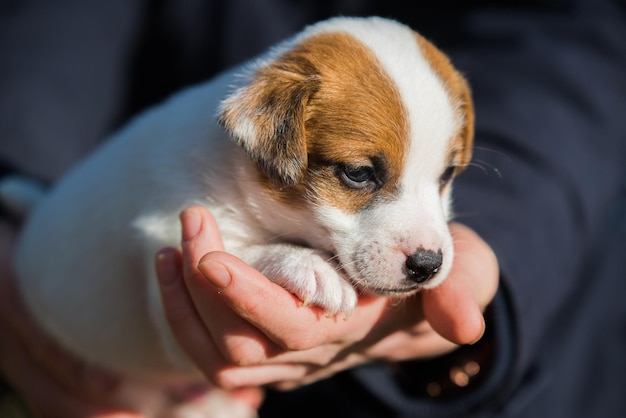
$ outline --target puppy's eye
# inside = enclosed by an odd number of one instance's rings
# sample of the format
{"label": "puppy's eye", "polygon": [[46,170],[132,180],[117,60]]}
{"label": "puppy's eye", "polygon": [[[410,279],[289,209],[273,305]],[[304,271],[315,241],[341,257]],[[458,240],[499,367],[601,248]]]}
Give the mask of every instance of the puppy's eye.
{"label": "puppy's eye", "polygon": [[450,166],[446,168],[446,169],[440,177],[439,181],[440,187],[440,189],[442,189],[451,181],[456,170],[456,166]]}
{"label": "puppy's eye", "polygon": [[341,166],[337,168],[339,177],[346,186],[356,189],[362,189],[375,186],[375,175],[373,167],[367,166],[360,166],[356,167],[348,166]]}

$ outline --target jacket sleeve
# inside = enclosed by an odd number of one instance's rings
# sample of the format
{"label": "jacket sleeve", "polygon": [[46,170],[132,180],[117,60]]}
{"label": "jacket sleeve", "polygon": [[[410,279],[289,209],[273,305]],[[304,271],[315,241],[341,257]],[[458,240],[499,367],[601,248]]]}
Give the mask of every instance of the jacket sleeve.
{"label": "jacket sleeve", "polygon": [[[626,118],[623,113],[626,108],[626,35],[623,12],[597,2],[598,9],[538,14],[483,12],[469,14],[465,22],[464,44],[452,50],[453,61],[465,72],[473,89],[477,116],[475,156],[471,165],[455,182],[455,205],[457,220],[474,228],[495,249],[501,268],[501,288],[492,307],[492,327],[496,335],[495,370],[501,374],[490,387],[454,401],[434,406],[424,399],[410,399],[393,386],[393,381],[383,369],[374,367],[353,371],[353,376],[388,407],[403,416],[420,416],[427,406],[428,416],[469,416],[469,412],[492,406],[497,398],[533,381],[525,377],[532,372],[533,359],[541,355],[542,339],[555,325],[555,320],[572,302],[585,282],[580,280],[580,273],[592,254],[591,245],[602,232],[611,206],[626,176]],[[459,415],[459,407],[466,409]]]}
{"label": "jacket sleeve", "polygon": [[126,75],[130,67],[129,54],[136,41],[135,37],[139,22],[142,0],[81,1],[64,0],[51,2],[25,1],[5,1],[0,9],[0,141],[0,162],[13,166],[24,173],[49,181],[56,178],[99,142],[113,125],[123,104]]}

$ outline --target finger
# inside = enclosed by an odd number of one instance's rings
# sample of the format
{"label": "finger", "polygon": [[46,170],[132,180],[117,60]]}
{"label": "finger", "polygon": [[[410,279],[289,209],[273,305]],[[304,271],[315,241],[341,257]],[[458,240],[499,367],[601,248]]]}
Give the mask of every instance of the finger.
{"label": "finger", "polygon": [[[250,357],[250,353],[237,360],[237,355],[229,349],[229,345],[244,347],[249,351],[255,346],[258,352],[252,357],[260,359],[264,358],[266,349],[265,344],[259,344],[259,340],[264,340],[263,336],[251,326],[235,314],[217,297],[215,289],[204,280],[198,279],[199,273],[196,267],[201,257],[208,252],[224,249],[216,222],[208,210],[202,207],[194,206],[183,211],[180,217],[182,232],[183,264],[184,280],[188,291],[186,300],[180,300],[180,305],[194,307],[195,319],[189,322],[188,328],[195,322],[204,328],[204,335],[209,337],[225,359],[229,359],[236,364],[245,364],[244,357]],[[185,346],[190,355],[197,360],[197,365],[207,373],[212,375],[216,370],[215,360],[201,353],[203,346],[198,344],[190,344]],[[193,331],[182,327],[177,329],[177,335],[184,340],[191,341],[191,335],[185,336]],[[245,341],[226,341],[230,335],[236,340],[242,339]]]}
{"label": "finger", "polygon": [[[223,373],[229,366],[217,348],[213,338],[206,325],[195,308],[184,281],[181,276],[182,266],[181,254],[177,250],[165,248],[159,252],[156,259],[156,269],[165,313],[173,333],[179,344],[195,364],[215,386],[225,389],[234,389],[250,385],[249,380],[240,384],[229,379]],[[242,403],[252,406],[260,401],[253,390],[241,390]],[[224,317],[213,317],[222,320]],[[192,237],[189,242],[193,241]]]}
{"label": "finger", "polygon": [[[196,206],[181,212],[182,240],[183,254],[171,249],[166,249],[160,252],[157,258],[157,271],[165,312],[172,330],[178,342],[195,364],[214,385],[230,390],[235,387],[226,380],[222,379],[222,372],[234,365],[257,363],[266,357],[268,339],[245,321],[236,315],[232,311],[217,295],[215,288],[202,278],[198,278],[199,274],[195,267],[201,256],[208,252],[222,247],[217,226],[207,210]],[[184,271],[184,278],[180,276],[180,271]]]}
{"label": "finger", "polygon": [[191,359],[207,376],[212,382],[219,365],[223,364],[223,360],[215,346],[214,342],[194,307],[193,303],[181,274],[182,268],[182,259],[178,250],[165,248],[158,253],[156,259],[156,271],[165,315],[172,331],[179,344]]}
{"label": "finger", "polygon": [[[208,252],[220,249],[220,245],[215,244],[216,237],[220,238],[217,226],[211,219],[207,210],[200,208],[191,208],[181,213],[184,280],[188,290],[188,300],[184,302],[189,306],[194,306],[199,321],[205,329],[205,334],[209,335],[225,360],[232,364],[241,366],[259,363],[269,356],[269,351],[274,348],[274,344],[262,333],[234,312],[229,306],[225,304],[214,287],[200,275],[196,267],[200,258]],[[197,359],[200,367],[208,373],[210,359],[206,356],[200,356],[202,345],[187,345],[187,351],[194,352],[193,357]],[[181,339],[190,340],[183,336],[182,332],[192,332],[179,330],[178,334]],[[214,363],[212,371],[217,370]]]}
{"label": "finger", "polygon": [[472,344],[481,338],[485,327],[483,316],[478,304],[471,297],[471,291],[465,288],[462,283],[458,284],[448,280],[437,288],[426,292],[423,297],[424,314],[427,320],[436,332],[448,340],[457,344]]}
{"label": "finger", "polygon": [[240,387],[259,386],[267,386],[278,382],[291,381],[298,381],[302,379],[311,372],[311,369],[316,367],[303,364],[266,364],[264,365],[227,369],[222,372],[221,379],[226,386],[235,388]]}
{"label": "finger", "polygon": [[366,350],[368,356],[372,359],[393,362],[424,358],[430,358],[444,354],[453,350],[459,346],[438,334],[432,328],[429,324],[428,326],[414,333],[411,329],[397,331],[390,334]]}
{"label": "finger", "polygon": [[207,280],[214,285],[222,299],[240,316],[280,346],[289,350],[305,350],[322,344],[350,340],[354,341],[363,337],[379,319],[388,303],[386,299],[373,297],[362,298],[351,317],[346,320],[341,314],[330,318],[319,308],[312,306],[302,306],[302,302],[295,296],[276,284],[270,281],[258,271],[232,255],[221,252],[213,252],[204,256],[198,266],[199,270]]}
{"label": "finger", "polygon": [[482,310],[495,294],[498,278],[497,262],[490,248],[469,228],[457,224],[452,226],[457,253],[450,277],[437,288],[423,292],[422,300],[425,317],[435,331],[447,339],[458,344],[473,344],[481,338],[484,332],[485,326]]}
{"label": "finger", "polygon": [[[182,230],[182,237],[183,245],[192,239],[196,239],[196,245],[202,246],[206,252],[215,251],[223,251],[224,247],[217,223],[215,219],[207,209],[201,206],[193,206],[186,209],[180,214],[180,218]],[[208,233],[199,235],[203,230]],[[198,236],[202,240],[198,242]]]}
{"label": "finger", "polygon": [[[232,256],[219,252],[215,245],[211,246],[210,237],[214,235],[218,228],[213,219],[209,214],[207,210],[199,207],[193,207],[181,213],[181,219],[183,236],[184,276],[189,288],[194,290],[192,296],[198,308],[206,306],[196,292],[205,294],[207,298],[211,298],[211,294],[216,294],[216,287],[222,297],[218,298],[230,302],[234,300],[241,303],[229,304],[243,318],[251,322],[255,326],[262,325],[268,317],[264,316],[259,323],[256,319],[256,310],[254,306],[258,303],[271,306],[277,304],[278,309],[271,309],[273,315],[287,307],[292,309],[301,306],[301,301],[285,290],[271,282],[256,270]],[[305,316],[309,318],[305,326],[309,325],[324,315],[321,310],[311,307],[298,310],[300,316]],[[208,263],[202,263],[204,276],[208,271],[214,287],[208,288],[211,292],[207,292],[207,280],[193,280],[198,277],[198,264],[203,255]],[[233,265],[229,266],[210,262],[214,255],[218,258],[226,256]],[[229,286],[234,272],[227,267],[232,267],[235,274],[242,281],[233,286]],[[235,292],[245,290],[244,294],[236,296]],[[207,218],[212,219],[213,223],[206,222]],[[210,228],[214,228],[214,233],[209,233]],[[213,302],[208,306],[214,306]],[[208,314],[207,319],[211,320]]]}
{"label": "finger", "polygon": [[499,268],[498,261],[491,247],[476,233],[471,229],[461,224],[456,223],[452,223],[450,227],[456,253],[455,263],[457,264],[456,269],[457,274],[462,274],[473,291],[475,298],[482,310],[489,304],[495,295],[499,284]]}

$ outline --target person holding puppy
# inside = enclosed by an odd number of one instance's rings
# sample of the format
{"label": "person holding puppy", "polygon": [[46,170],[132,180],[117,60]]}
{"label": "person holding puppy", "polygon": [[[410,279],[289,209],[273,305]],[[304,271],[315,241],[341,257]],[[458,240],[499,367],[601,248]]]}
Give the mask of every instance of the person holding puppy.
{"label": "person holding puppy", "polygon": [[[269,2],[193,3],[153,2],[146,11],[140,2],[63,3],[37,6],[5,5],[3,33],[33,45],[20,44],[30,55],[10,50],[3,78],[1,154],[7,168],[52,181],[127,115],[186,83],[196,81],[249,56],[308,22],[334,14],[388,14],[426,33],[470,79],[477,110],[475,165],[458,178],[455,187],[455,210],[460,224],[452,224],[457,254],[452,275],[442,287],[391,306],[382,298],[363,297],[349,321],[336,321],[317,315],[313,308],[297,306],[291,296],[221,249],[219,226],[199,207],[183,212],[183,253],[166,248],[156,256],[165,308],[182,347],[214,383],[232,391],[232,396],[260,411],[260,416],[317,416],[328,411],[347,417],[427,416],[618,417],[624,409],[622,376],[626,366],[620,355],[626,347],[624,293],[624,189],[626,155],[622,109],[626,108],[624,4],[607,1],[519,2],[516,6],[461,2],[431,7],[423,16],[409,16],[401,5],[364,2]],[[107,403],[107,394],[115,389],[116,377],[78,361],[44,336],[28,318],[11,281],[10,254],[16,229],[4,222],[1,237],[0,369],[5,380],[39,416],[132,416]],[[220,312],[219,322],[202,313],[207,301]],[[16,73],[39,87],[26,94],[23,83],[15,82]],[[126,75],[131,58],[135,59],[136,78]],[[199,54],[212,39],[216,52]],[[63,97],[79,105],[61,107]],[[72,29],[89,36],[72,37]],[[145,68],[155,69],[147,80]],[[67,94],[59,98],[55,86]],[[47,66],[39,64],[45,52]],[[207,26],[204,16],[214,17]]]}

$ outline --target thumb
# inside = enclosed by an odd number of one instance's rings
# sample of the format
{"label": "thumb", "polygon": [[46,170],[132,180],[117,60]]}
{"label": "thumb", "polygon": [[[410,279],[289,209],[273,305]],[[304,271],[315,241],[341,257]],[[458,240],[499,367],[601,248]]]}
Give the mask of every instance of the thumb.
{"label": "thumb", "polygon": [[494,297],[498,286],[499,276],[498,261],[491,247],[476,233],[466,226],[453,222],[450,227],[455,249],[455,259],[450,275],[439,287],[426,291],[422,294],[424,315],[435,331],[447,339],[458,344],[473,344],[481,338],[485,329],[485,324],[482,312]]}
{"label": "thumb", "polygon": [[423,310],[425,318],[436,332],[450,341],[459,345],[472,344],[481,339],[485,329],[485,325],[483,315],[478,303],[474,300],[473,293],[463,281],[455,281],[450,278],[436,288],[424,292],[422,298]]}

